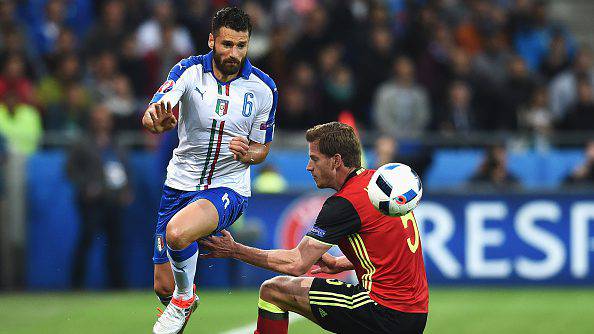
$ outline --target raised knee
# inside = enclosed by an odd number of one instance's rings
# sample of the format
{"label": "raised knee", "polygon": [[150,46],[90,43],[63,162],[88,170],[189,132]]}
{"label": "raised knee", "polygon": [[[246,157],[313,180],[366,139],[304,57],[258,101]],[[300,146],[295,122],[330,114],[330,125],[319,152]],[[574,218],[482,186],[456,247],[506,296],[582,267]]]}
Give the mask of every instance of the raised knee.
{"label": "raised knee", "polygon": [[168,224],[166,232],[166,240],[167,244],[170,248],[179,250],[187,247],[189,243],[186,238],[182,229],[178,227],[173,224]]}
{"label": "raised knee", "polygon": [[271,302],[277,300],[279,296],[282,292],[285,285],[286,278],[279,276],[272,278],[263,282],[260,288],[260,298],[267,301]]}

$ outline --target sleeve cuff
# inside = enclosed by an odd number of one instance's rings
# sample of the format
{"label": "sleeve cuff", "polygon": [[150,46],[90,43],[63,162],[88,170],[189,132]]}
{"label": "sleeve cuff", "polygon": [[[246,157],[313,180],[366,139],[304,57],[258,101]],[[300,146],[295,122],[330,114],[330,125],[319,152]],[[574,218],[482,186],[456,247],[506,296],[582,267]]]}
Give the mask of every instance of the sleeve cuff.
{"label": "sleeve cuff", "polygon": [[314,240],[316,240],[316,241],[329,246],[335,246],[335,244],[326,242],[318,239],[314,237],[309,235],[305,235],[305,237],[310,238]]}

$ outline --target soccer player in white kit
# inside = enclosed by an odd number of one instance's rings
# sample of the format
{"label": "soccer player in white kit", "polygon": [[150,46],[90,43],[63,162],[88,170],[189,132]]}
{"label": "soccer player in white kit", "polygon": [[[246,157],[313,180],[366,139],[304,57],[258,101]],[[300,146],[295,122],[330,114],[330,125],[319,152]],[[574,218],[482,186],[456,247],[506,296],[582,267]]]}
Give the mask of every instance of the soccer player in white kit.
{"label": "soccer player in white kit", "polygon": [[[212,51],[206,55],[194,56],[184,59],[174,66],[167,79],[155,94],[142,119],[143,125],[152,132],[161,133],[177,127],[179,142],[169,163],[158,216],[153,260],[154,264],[154,288],[157,295],[167,307],[154,326],[153,333],[181,333],[199,300],[193,288],[198,252],[196,240],[229,227],[245,210],[250,192],[250,165],[262,162],[267,157],[274,130],[274,117],[278,96],[276,86],[270,77],[250,64],[247,55],[251,26],[249,16],[235,6],[220,9],[213,17],[208,43]],[[179,122],[172,112],[172,108],[179,103]]]}

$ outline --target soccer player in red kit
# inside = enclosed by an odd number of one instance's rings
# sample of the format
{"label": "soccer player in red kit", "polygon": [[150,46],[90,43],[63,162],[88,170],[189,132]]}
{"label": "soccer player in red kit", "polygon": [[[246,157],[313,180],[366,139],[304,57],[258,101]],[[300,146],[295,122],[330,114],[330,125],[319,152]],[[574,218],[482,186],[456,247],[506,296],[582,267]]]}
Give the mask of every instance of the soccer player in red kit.
{"label": "soccer player in red kit", "polygon": [[[402,217],[389,217],[374,209],[367,195],[366,188],[374,172],[361,168],[361,146],[352,128],[346,124],[332,122],[313,127],[307,131],[306,138],[309,144],[309,160],[307,168],[319,188],[331,188],[338,191],[326,200],[312,228],[296,247],[290,250],[263,250],[246,246],[234,241],[230,234],[224,230],[223,236],[204,239],[201,243],[211,252],[202,257],[229,257],[238,259],[256,266],[292,276],[278,276],[264,282],[260,288],[259,313],[256,334],[288,333],[288,311],[299,313],[313,321],[326,330],[339,333],[423,333],[427,318],[429,296],[420,238],[414,215],[410,213]],[[353,285],[336,280],[310,277],[290,277],[304,275],[315,264],[319,265],[312,273],[336,273],[355,269],[359,284]],[[326,253],[334,245],[338,245],[345,256],[336,258]]]}

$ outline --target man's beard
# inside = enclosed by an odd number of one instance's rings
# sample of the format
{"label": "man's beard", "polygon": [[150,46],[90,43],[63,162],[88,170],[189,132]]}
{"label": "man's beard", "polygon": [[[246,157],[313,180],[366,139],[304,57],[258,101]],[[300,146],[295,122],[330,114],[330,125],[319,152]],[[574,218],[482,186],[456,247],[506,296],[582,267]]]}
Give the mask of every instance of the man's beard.
{"label": "man's beard", "polygon": [[217,53],[216,48],[213,48],[214,54],[213,60],[214,58],[215,65],[219,71],[223,74],[227,76],[237,74],[244,64],[246,59],[245,57],[240,61],[234,58],[228,58],[224,62],[221,55]]}

